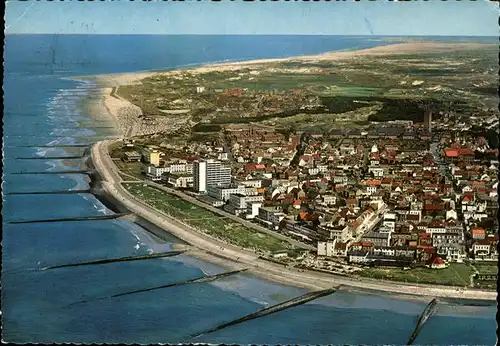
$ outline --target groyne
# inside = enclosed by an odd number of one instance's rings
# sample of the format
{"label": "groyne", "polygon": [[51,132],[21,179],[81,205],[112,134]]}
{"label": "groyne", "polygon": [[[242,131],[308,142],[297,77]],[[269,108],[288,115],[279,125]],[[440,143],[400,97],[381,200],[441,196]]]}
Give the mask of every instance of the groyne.
{"label": "groyne", "polygon": [[126,262],[143,260],[154,259],[169,257],[176,256],[181,254],[185,252],[184,250],[180,251],[173,251],[157,253],[143,255],[133,256],[129,256],[117,258],[113,258],[97,260],[85,262],[60,265],[45,267],[39,270],[49,270],[61,268],[72,267],[84,266],[91,265],[96,265],[112,263],[119,262]]}
{"label": "groyne", "polygon": [[41,174],[42,175],[50,175],[48,174],[57,175],[78,174],[90,174],[93,172],[90,170],[67,170],[63,171],[45,171],[21,172],[13,172],[9,174],[18,175],[23,175],[28,174],[37,175]]}
{"label": "groyne", "polygon": [[87,193],[91,193],[91,189],[83,189],[79,190],[65,190],[49,191],[45,191],[25,192],[9,192],[5,194],[7,195],[32,195],[53,194],[74,194]]}
{"label": "groyne", "polygon": [[210,282],[246,271],[249,269],[244,269],[238,270],[220,273],[221,274],[210,275],[175,283],[158,286],[150,288],[143,289],[126,292],[110,296],[111,298],[123,296],[133,294],[150,291],[171,287],[179,286],[188,284],[199,283]]}
{"label": "groyne", "polygon": [[114,213],[116,214],[104,215],[89,216],[79,217],[68,218],[48,219],[31,220],[11,221],[7,222],[10,224],[21,224],[38,223],[61,222],[81,221],[85,221],[106,220],[115,219],[129,215],[124,213]]}
{"label": "groyne", "polygon": [[13,159],[20,160],[53,160],[80,159],[84,158],[85,155],[83,153],[82,155],[64,156],[54,156],[50,157],[46,156],[30,157],[17,157]]}
{"label": "groyne", "polygon": [[16,147],[31,148],[87,148],[91,147],[93,143],[90,143],[86,144],[71,144],[63,145],[65,144],[57,145],[24,145],[18,146]]}
{"label": "groyne", "polygon": [[339,289],[337,288],[331,288],[323,290],[312,292],[307,293],[303,295],[286,301],[263,309],[259,311],[245,316],[229,322],[223,324],[196,335],[192,337],[195,339],[203,335],[207,334],[241,323],[258,318],[271,314],[294,307],[334,293]]}
{"label": "groyne", "polygon": [[414,331],[411,336],[407,343],[407,345],[412,345],[415,340],[426,322],[437,312],[437,305],[438,301],[435,297],[425,308],[419,317]]}
{"label": "groyne", "polygon": [[219,274],[204,276],[197,278],[163,285],[159,286],[120,293],[108,296],[91,299],[84,300],[73,303],[67,306],[69,307],[90,302],[95,301],[108,299],[144,292],[152,291],[160,289],[179,286],[197,283],[211,282],[216,280],[243,272],[248,269],[235,270],[237,271],[224,272]]}

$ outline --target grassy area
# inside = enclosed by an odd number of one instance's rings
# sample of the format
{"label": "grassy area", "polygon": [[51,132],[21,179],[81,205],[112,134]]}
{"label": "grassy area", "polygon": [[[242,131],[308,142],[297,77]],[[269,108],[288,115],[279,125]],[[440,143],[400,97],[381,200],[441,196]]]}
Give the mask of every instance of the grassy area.
{"label": "grassy area", "polygon": [[497,282],[495,281],[480,281],[476,282],[476,287],[486,289],[493,289],[497,287]]}
{"label": "grassy area", "polygon": [[[112,156],[114,152],[119,152],[118,149],[121,149],[123,147],[123,143],[120,141],[115,141],[117,142],[113,142],[108,145],[108,150]],[[113,157],[115,157],[114,155]]]}
{"label": "grassy area", "polygon": [[[496,262],[475,262],[473,265],[477,270],[480,274],[497,274],[498,272],[498,267]],[[474,281],[476,287],[492,289],[497,287],[497,282],[494,280],[478,280],[476,277]]]}
{"label": "grassy area", "polygon": [[131,175],[141,180],[145,178],[145,176],[142,172],[142,168],[143,164],[139,162],[126,162],[115,160],[114,163],[115,163],[117,167],[121,172],[120,176],[121,176],[125,179],[129,180],[132,178],[127,176],[126,174]]}
{"label": "grassy area", "polygon": [[428,284],[434,284],[454,286],[470,286],[470,276],[475,272],[472,268],[466,264],[452,263],[446,269],[415,268],[410,270],[378,268],[368,268],[358,273],[361,275],[367,277],[397,281],[406,282]]}
{"label": "grassy area", "polygon": [[[128,181],[135,180],[129,175],[125,174],[120,171],[119,170],[118,174],[124,181]],[[137,178],[136,178],[136,180],[142,180]]]}
{"label": "grassy area", "polygon": [[152,187],[139,184],[123,184],[126,189],[133,195],[138,197],[155,208],[177,219],[181,220],[187,224],[212,236],[232,244],[249,249],[254,249],[266,252],[272,252],[290,249],[290,244],[286,242],[266,234],[261,233],[228,219],[211,212],[163,191],[158,190]]}
{"label": "grassy area", "polygon": [[498,273],[498,269],[497,264],[496,262],[488,263],[480,263],[476,262],[475,264],[474,262],[474,266],[478,271],[479,273],[486,274],[494,274]]}

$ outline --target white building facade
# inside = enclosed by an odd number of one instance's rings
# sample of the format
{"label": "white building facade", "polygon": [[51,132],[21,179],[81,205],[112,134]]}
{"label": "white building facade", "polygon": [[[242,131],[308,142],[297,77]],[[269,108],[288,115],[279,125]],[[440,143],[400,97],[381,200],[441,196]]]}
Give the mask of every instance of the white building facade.
{"label": "white building facade", "polygon": [[193,166],[194,187],[195,191],[202,193],[206,192],[208,186],[226,186],[231,184],[231,168],[223,166],[220,161],[210,160],[205,161],[194,161]]}

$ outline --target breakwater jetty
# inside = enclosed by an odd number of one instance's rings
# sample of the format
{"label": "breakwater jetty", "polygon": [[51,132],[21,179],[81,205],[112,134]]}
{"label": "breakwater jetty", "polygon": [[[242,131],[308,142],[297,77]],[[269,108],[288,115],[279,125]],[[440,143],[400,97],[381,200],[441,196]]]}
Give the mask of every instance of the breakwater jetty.
{"label": "breakwater jetty", "polygon": [[18,224],[39,223],[58,222],[81,221],[85,221],[104,220],[115,219],[130,215],[125,213],[114,213],[116,214],[106,215],[89,216],[83,217],[64,218],[54,219],[47,219],[33,220],[11,221],[7,222],[10,224]]}
{"label": "breakwater jetty", "polygon": [[37,171],[31,172],[14,172],[9,174],[17,175],[30,174],[34,175],[43,174],[52,174],[56,175],[67,174],[93,174],[93,170],[67,170],[63,171],[41,171],[35,172]]}
{"label": "breakwater jetty", "polygon": [[425,308],[419,317],[414,331],[411,336],[407,343],[407,345],[412,345],[421,330],[426,322],[437,312],[437,305],[438,301],[435,297]]}
{"label": "breakwater jetty", "polygon": [[137,290],[117,294],[110,296],[112,298],[127,295],[143,292],[151,291],[159,289],[189,284],[198,283],[211,282],[221,278],[226,277],[240,273],[249,269],[245,268],[240,270],[225,272],[218,274],[205,276],[198,278],[187,280],[180,282],[165,285],[157,286],[156,287]]}
{"label": "breakwater jetty", "polygon": [[131,291],[116,294],[109,296],[86,300],[80,301],[70,304],[72,306],[79,304],[87,303],[87,302],[107,299],[114,298],[144,292],[152,291],[160,289],[191,284],[198,283],[211,282],[219,279],[237,274],[246,271],[246,268],[240,270],[225,272],[219,274],[204,276],[197,278],[183,281],[159,286]]}
{"label": "breakwater jetty", "polygon": [[82,190],[66,190],[52,191],[48,191],[22,192],[11,192],[5,194],[7,195],[24,195],[53,194],[76,194],[85,193],[89,193],[93,192],[89,189],[84,189]]}
{"label": "breakwater jetty", "polygon": [[90,143],[86,144],[70,144],[50,145],[23,145],[17,146],[15,147],[32,148],[87,148],[91,147],[93,143]]}
{"label": "breakwater jetty", "polygon": [[85,154],[81,154],[83,155],[63,156],[50,156],[52,157],[47,156],[29,157],[17,157],[13,159],[20,160],[57,160],[76,159],[80,159],[84,158]]}
{"label": "breakwater jetty", "polygon": [[241,323],[258,318],[281,311],[287,309],[300,305],[304,304],[311,301],[331,294],[336,292],[340,288],[338,287],[336,288],[331,288],[319,291],[311,292],[295,298],[286,301],[263,309],[259,311],[245,316],[229,322],[223,324],[199,334],[192,337],[197,338],[203,335],[207,334]]}
{"label": "breakwater jetty", "polygon": [[112,263],[119,262],[125,262],[154,259],[169,257],[180,255],[186,251],[184,250],[181,251],[173,251],[156,253],[143,255],[133,256],[129,256],[117,258],[113,258],[97,260],[85,262],[68,264],[52,266],[42,268],[39,270],[49,270],[61,268],[83,266],[92,265],[96,265]]}

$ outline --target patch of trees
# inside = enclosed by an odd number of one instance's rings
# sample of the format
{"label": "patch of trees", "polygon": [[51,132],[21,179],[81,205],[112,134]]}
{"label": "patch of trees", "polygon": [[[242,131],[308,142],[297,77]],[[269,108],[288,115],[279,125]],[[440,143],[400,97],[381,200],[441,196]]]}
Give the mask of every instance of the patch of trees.
{"label": "patch of trees", "polygon": [[197,123],[192,129],[193,132],[218,132],[221,130],[221,126],[217,124],[213,124]]}
{"label": "patch of trees", "polygon": [[490,148],[494,149],[498,149],[499,147],[499,134],[496,129],[489,129],[487,130],[482,127],[475,125],[474,124],[470,130],[471,135],[475,137],[484,137],[487,141]]}
{"label": "patch of trees", "polygon": [[496,160],[497,158],[498,157],[494,154],[490,153],[485,153],[477,151],[474,152],[475,159],[481,161],[492,160]]}
{"label": "patch of trees", "polygon": [[334,97],[322,97],[321,100],[323,104],[327,107],[330,112],[337,113],[342,113],[358,109],[372,105],[376,102],[382,102],[383,104],[382,109],[376,114],[370,115],[368,118],[369,121],[379,121],[402,120],[423,121],[424,108],[422,106],[418,101],[405,99],[393,99],[377,97],[359,97],[338,96]]}
{"label": "patch of trees", "polygon": [[260,122],[265,121],[276,118],[284,118],[294,116],[300,114],[318,114],[323,113],[327,110],[321,107],[318,107],[313,109],[298,109],[300,108],[284,111],[279,113],[267,114],[254,117],[246,117],[236,118],[222,117],[215,119],[210,122],[213,124],[244,124],[254,122]]}
{"label": "patch of trees", "polygon": [[497,96],[499,93],[498,88],[494,87],[482,87],[474,89],[476,90],[476,91],[485,95],[490,95]]}
{"label": "patch of trees", "polygon": [[424,116],[424,112],[429,109],[433,112],[433,118],[435,119],[439,117],[438,111],[454,111],[467,113],[473,111],[471,107],[460,101],[445,101],[434,99],[426,99],[422,100],[412,99],[400,99],[380,97],[364,97],[342,96],[336,96],[334,97],[320,97],[322,104],[328,108],[329,112],[336,113],[341,113],[358,109],[379,102],[383,104],[382,109],[375,114],[369,115],[368,121],[381,122],[396,120],[407,120],[417,122],[423,122]]}
{"label": "patch of trees", "polygon": [[[320,97],[321,103],[328,108],[328,111],[332,113],[343,113],[365,107],[369,106],[370,104],[355,102],[354,101],[358,100],[362,100],[359,98],[340,96],[334,97]],[[367,100],[362,101],[374,101],[371,99]]]}

